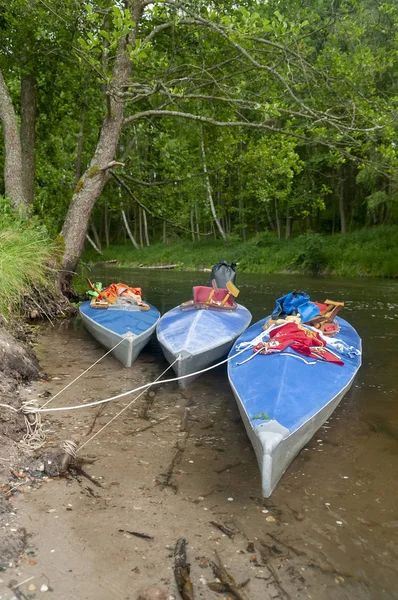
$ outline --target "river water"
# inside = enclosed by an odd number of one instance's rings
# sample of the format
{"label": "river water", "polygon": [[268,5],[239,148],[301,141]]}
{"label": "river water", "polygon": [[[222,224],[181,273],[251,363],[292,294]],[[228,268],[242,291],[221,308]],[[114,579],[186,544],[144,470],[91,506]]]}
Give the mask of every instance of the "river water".
{"label": "river water", "polygon": [[[156,583],[169,598],[178,597],[172,572],[174,542],[183,535],[188,541],[188,557],[196,596],[207,600],[221,598],[206,585],[215,579],[210,565],[216,549],[237,582],[251,578],[244,591],[251,600],[308,598],[316,600],[369,599],[398,599],[398,404],[397,399],[398,283],[392,280],[238,274],[239,301],[251,310],[254,322],[272,311],[276,298],[293,289],[306,291],[315,300],[333,299],[346,302],[342,315],[356,328],[363,340],[363,364],[352,388],[332,416],[289,467],[271,498],[263,501],[255,457],[236,407],[223,367],[198,378],[184,393],[171,383],[144,396],[92,441],[82,454],[96,460],[85,469],[103,485],[97,488],[87,480],[48,480],[39,490],[29,491],[14,500],[35,547],[36,559],[20,565],[20,576],[35,576],[37,584],[48,583],[57,599],[82,598],[101,600],[115,597],[136,599],[140,590]],[[55,393],[104,354],[77,319],[43,329],[37,351],[47,378],[28,389],[30,394]],[[129,371],[108,356],[58,399],[65,406],[109,396],[156,377],[168,366],[154,340]],[[208,273],[120,269],[109,266],[95,271],[90,277],[105,284],[116,280],[143,287],[145,297],[163,313],[191,296],[192,285],[207,282]],[[54,414],[47,422],[49,441],[56,445],[66,437],[85,441],[127,403],[119,400],[98,414],[96,409]],[[230,537],[218,529],[220,524],[234,530]],[[131,531],[149,534],[154,540],[138,538]]]}

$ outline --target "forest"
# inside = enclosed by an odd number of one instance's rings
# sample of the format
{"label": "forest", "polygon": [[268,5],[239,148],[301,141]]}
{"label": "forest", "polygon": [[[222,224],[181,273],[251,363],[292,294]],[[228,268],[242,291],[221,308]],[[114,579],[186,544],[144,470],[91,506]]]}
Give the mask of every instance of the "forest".
{"label": "forest", "polygon": [[[13,244],[25,244],[26,253],[15,250],[10,270],[14,270],[17,258],[30,274],[28,238],[43,249],[43,259],[57,255],[62,290],[68,288],[84,251],[89,259],[112,258],[128,246],[132,262],[171,260],[198,246],[217,249],[218,258],[224,245],[241,249],[249,271],[259,262],[258,248],[266,247],[268,253],[288,252],[288,266],[307,261],[311,270],[319,270],[319,246],[329,255],[335,245],[348,255],[352,239],[359,259],[368,243],[374,266],[369,270],[350,264],[350,273],[396,276],[398,269],[390,254],[398,236],[398,162],[397,139],[398,73],[398,7],[395,1],[361,0],[284,0],[230,2],[191,0],[87,0],[10,0],[0,6],[0,120],[4,143],[0,144],[1,251]],[[381,247],[390,263],[378,272]],[[287,267],[274,261],[273,271]],[[175,245],[175,253],[163,253]]]}

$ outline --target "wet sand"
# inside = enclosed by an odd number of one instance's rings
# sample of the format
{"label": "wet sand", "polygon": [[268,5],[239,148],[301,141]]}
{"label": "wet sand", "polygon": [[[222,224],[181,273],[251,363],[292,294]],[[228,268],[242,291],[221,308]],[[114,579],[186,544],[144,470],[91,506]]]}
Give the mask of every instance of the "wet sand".
{"label": "wet sand", "polygon": [[[58,600],[81,599],[137,598],[139,590],[155,583],[170,596],[178,597],[172,570],[174,545],[179,537],[186,536],[196,598],[210,599],[224,596],[211,591],[206,584],[215,580],[208,561],[215,560],[216,549],[237,583],[251,578],[245,589],[248,598],[373,599],[397,598],[397,575],[396,438],[382,431],[374,430],[355,416],[360,385],[359,381],[330,420],[294,461],[270,500],[262,500],[258,468],[223,370],[219,368],[182,393],[175,384],[161,386],[146,394],[82,450],[82,456],[96,460],[85,468],[102,486],[98,487],[86,478],[44,480],[39,490],[26,489],[12,500],[21,522],[29,534],[29,553],[24,555],[19,565],[0,575],[5,585],[11,580],[20,581],[35,577],[18,589],[27,594],[29,585],[48,585]],[[29,396],[58,391],[104,353],[81,327],[65,325],[42,332],[37,353],[49,379],[31,386]],[[130,371],[109,356],[53,402],[65,406],[109,396],[154,379],[167,367],[156,346],[147,348]],[[96,416],[93,434],[129,401],[130,397],[107,405],[98,416],[98,408],[53,414],[46,421],[47,439],[54,447],[67,438],[84,442]],[[235,532],[232,538],[224,534],[212,521]],[[3,590],[1,598],[14,598],[14,592]],[[140,538],[128,532],[145,533],[154,539]],[[29,598],[42,596],[37,590]],[[352,415],[348,423],[345,418],[348,411]]]}
{"label": "wet sand", "polygon": [[[215,580],[210,563],[217,560],[216,550],[237,583],[250,579],[243,591],[250,600],[283,599],[346,600],[386,600],[398,598],[397,419],[395,366],[386,357],[393,357],[397,332],[386,310],[391,289],[373,291],[368,298],[359,286],[355,312],[345,314],[363,336],[365,352],[364,364],[352,388],[328,422],[295,459],[270,499],[262,499],[258,466],[222,367],[202,377],[183,393],[175,384],[160,385],[140,398],[83,449],[80,456],[96,461],[84,468],[102,487],[85,478],[42,480],[38,489],[21,486],[22,492],[11,498],[21,525],[28,531],[28,549],[17,564],[0,574],[0,599],[43,597],[39,587],[45,584],[56,600],[83,599],[136,599],[142,589],[157,583],[168,599],[179,598],[173,575],[173,549],[178,538],[186,537],[195,597],[208,600],[233,596],[212,591],[207,584]],[[76,320],[43,329],[36,350],[48,380],[34,383],[24,393],[33,398],[48,391],[53,395],[105,353]],[[107,397],[155,379],[167,366],[155,341],[142,353],[132,369],[126,369],[109,356],[54,401],[55,406],[68,406]],[[50,415],[44,421],[49,446],[58,447],[66,438],[84,443],[132,399],[128,397],[107,405],[98,413],[98,407]],[[277,294],[272,285],[254,286],[247,279],[245,292],[252,305],[254,288],[258,294],[256,320]],[[318,281],[319,295],[338,298],[332,287],[338,283]],[[370,317],[377,312],[386,315],[375,330]],[[341,294],[354,299],[356,281]],[[6,586],[34,577],[12,592]],[[154,539],[141,538],[130,532],[149,535]],[[165,286],[160,284],[158,293],[164,296]],[[175,304],[171,294],[167,303]]]}

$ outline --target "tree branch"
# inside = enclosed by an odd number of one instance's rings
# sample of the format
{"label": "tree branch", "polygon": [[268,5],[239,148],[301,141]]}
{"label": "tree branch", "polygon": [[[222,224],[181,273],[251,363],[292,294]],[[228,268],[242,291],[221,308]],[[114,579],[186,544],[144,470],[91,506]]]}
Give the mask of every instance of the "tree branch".
{"label": "tree branch", "polygon": [[[154,218],[156,218],[170,224],[175,228],[182,229],[180,230],[190,233],[192,232],[190,230],[171,221],[167,219],[162,216],[157,215],[153,213],[141,202],[137,198],[130,189],[121,178],[111,170],[109,172],[115,179],[119,184],[140,207]],[[205,236],[211,235],[211,231],[210,233],[200,233],[200,235]]]}

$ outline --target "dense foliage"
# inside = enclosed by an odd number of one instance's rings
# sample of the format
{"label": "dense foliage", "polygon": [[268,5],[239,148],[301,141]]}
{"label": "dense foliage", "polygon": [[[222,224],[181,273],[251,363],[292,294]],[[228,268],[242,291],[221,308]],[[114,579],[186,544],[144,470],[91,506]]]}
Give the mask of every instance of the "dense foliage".
{"label": "dense foliage", "polygon": [[[112,118],[111,102],[124,101],[124,123],[114,159],[122,164],[107,169],[107,184],[98,192],[87,235],[97,249],[119,241],[127,234],[137,246],[188,239],[195,241],[215,236],[242,242],[268,231],[280,239],[312,232],[331,234],[377,225],[394,225],[398,218],[397,140],[398,74],[398,7],[394,1],[320,0],[217,2],[165,0],[146,5],[138,19],[139,0],[130,0],[122,10],[120,3],[109,0],[89,1],[84,5],[76,0],[47,1],[11,0],[0,8],[0,67],[22,129],[24,102],[20,87],[28,77],[34,82],[36,114],[35,121],[34,212],[54,237],[61,231],[73,193],[77,203],[86,179],[98,175],[91,161],[107,116]],[[122,40],[135,28],[133,46],[128,38],[126,49],[132,64],[130,80],[116,85],[115,65]],[[0,194],[5,192],[4,168],[0,168]],[[0,167],[5,165],[5,146],[0,146]]]}

